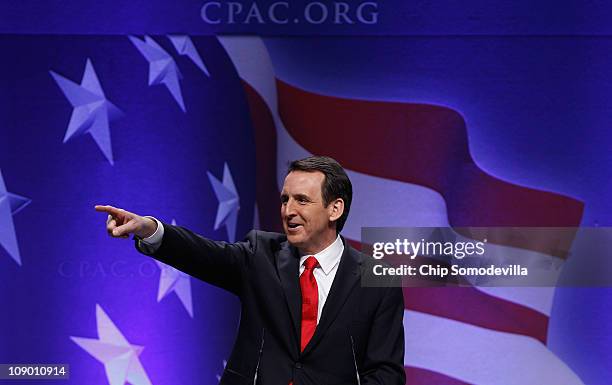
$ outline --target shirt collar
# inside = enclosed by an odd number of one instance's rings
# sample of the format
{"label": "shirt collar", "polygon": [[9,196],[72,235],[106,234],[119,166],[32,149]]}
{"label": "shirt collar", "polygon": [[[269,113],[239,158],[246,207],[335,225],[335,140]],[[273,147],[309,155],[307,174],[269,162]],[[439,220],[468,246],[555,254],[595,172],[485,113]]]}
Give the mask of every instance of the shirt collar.
{"label": "shirt collar", "polygon": [[[344,250],[344,245],[339,235],[338,235],[335,241],[326,248],[318,253],[314,255],[326,276],[328,275],[335,266],[339,263]],[[300,257],[300,268],[304,262],[311,254],[309,255],[304,255]]]}

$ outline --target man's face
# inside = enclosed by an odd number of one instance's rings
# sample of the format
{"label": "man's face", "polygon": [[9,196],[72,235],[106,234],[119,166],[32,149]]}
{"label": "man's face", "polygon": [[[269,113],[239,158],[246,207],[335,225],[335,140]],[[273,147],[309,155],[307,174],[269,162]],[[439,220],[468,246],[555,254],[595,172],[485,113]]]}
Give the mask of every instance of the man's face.
{"label": "man's face", "polygon": [[336,234],[335,226],[330,221],[333,215],[333,208],[331,204],[325,207],[322,195],[322,184],[325,177],[322,172],[291,171],[286,177],[281,195],[281,218],[288,241],[303,252],[309,254],[314,254],[322,250],[334,241]]}

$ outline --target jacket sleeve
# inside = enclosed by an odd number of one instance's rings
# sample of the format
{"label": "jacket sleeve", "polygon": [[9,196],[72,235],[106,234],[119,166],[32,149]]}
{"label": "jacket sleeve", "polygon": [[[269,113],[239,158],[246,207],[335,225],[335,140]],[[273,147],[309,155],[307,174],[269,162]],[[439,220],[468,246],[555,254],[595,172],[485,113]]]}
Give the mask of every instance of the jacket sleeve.
{"label": "jacket sleeve", "polygon": [[404,366],[404,356],[405,348],[403,319],[404,309],[403,291],[401,287],[390,287],[385,290],[384,296],[377,310],[370,332],[361,371],[361,385],[405,385],[406,381]]}
{"label": "jacket sleeve", "polygon": [[148,255],[185,273],[240,296],[242,291],[242,280],[252,256],[255,252],[257,235],[257,231],[251,231],[243,242],[230,243],[210,240],[183,227],[163,223],[164,233],[161,245],[153,254],[147,253],[146,249],[139,247],[136,240],[136,247],[139,252]]}

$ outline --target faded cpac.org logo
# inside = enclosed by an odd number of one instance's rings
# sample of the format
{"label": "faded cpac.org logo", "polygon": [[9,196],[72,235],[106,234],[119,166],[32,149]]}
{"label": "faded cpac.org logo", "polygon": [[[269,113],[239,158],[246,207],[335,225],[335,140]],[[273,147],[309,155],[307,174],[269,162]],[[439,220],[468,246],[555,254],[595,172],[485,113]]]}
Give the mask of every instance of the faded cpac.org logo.
{"label": "faded cpac.org logo", "polygon": [[345,2],[341,1],[326,3],[316,1],[310,2],[298,2],[299,5],[283,1],[258,3],[254,2],[232,2],[208,1],[201,7],[201,18],[208,24],[244,24],[248,25],[267,24],[281,25],[290,23],[297,24],[321,24],[325,23],[334,24],[378,24],[378,3],[373,1],[355,2]]}

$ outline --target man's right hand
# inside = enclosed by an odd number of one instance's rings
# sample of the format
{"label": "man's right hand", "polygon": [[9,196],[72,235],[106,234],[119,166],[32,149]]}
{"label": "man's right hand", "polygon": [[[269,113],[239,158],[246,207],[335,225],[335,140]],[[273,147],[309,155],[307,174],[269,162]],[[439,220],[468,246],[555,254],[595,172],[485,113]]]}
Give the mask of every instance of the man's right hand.
{"label": "man's right hand", "polygon": [[138,215],[125,210],[106,205],[96,205],[95,207],[96,211],[107,213],[106,228],[109,235],[113,237],[122,238],[128,238],[131,233],[138,237],[142,238],[146,238],[152,235],[157,230],[157,222],[149,218]]}

